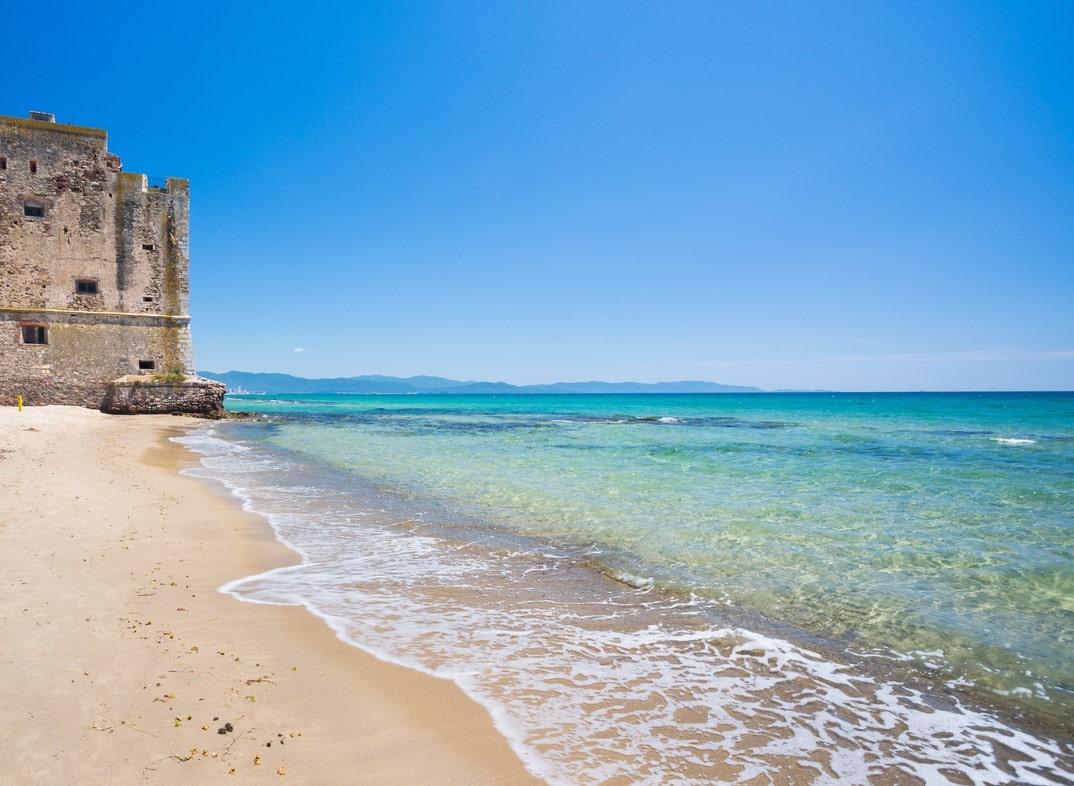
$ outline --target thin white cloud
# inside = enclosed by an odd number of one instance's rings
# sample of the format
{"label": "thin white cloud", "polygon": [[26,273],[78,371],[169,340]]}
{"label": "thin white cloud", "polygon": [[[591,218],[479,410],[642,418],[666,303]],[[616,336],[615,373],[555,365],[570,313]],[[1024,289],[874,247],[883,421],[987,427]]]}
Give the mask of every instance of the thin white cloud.
{"label": "thin white cloud", "polygon": [[1074,351],[1067,350],[1047,351],[1029,351],[1006,349],[971,349],[931,352],[840,356],[824,359],[820,362],[936,362],[940,363],[959,362],[1028,362],[1046,360],[1060,360],[1074,358]]}
{"label": "thin white cloud", "polygon": [[726,368],[797,367],[835,363],[880,363],[903,362],[933,363],[972,362],[1023,362],[1074,359],[1074,350],[1023,350],[1001,349],[971,349],[930,352],[908,353],[880,353],[865,355],[841,355],[807,358],[763,358],[720,360],[713,359],[677,365],[681,368],[699,368],[717,366]]}
{"label": "thin white cloud", "polygon": [[307,353],[315,351],[308,348],[302,347],[297,347],[293,349],[293,352],[298,353]]}

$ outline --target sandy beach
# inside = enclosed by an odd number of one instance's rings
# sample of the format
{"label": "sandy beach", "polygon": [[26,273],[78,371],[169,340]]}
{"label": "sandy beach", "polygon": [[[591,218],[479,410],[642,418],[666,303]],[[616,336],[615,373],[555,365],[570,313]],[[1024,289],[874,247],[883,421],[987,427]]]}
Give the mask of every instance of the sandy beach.
{"label": "sandy beach", "polygon": [[339,641],[325,624],[300,608],[242,603],[216,590],[232,579],[298,560],[296,555],[275,541],[265,521],[247,513],[223,491],[178,473],[197,459],[167,438],[198,426],[198,421],[166,416],[119,417],[71,407],[0,408],[0,549],[4,563],[0,621],[0,716],[8,745],[0,773],[1,783],[161,783],[279,781],[326,784],[539,784],[527,773],[482,708],[468,699],[454,684],[386,663]]}

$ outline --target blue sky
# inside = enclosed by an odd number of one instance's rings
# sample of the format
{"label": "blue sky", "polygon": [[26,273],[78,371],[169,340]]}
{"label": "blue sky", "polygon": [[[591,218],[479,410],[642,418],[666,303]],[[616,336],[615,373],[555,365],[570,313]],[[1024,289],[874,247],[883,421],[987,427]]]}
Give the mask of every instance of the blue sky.
{"label": "blue sky", "polygon": [[1074,2],[470,2],[75,5],[46,24],[37,7],[22,2],[5,11],[6,78],[0,114],[53,111],[60,121],[103,128],[128,171],[190,178],[192,185],[192,322],[198,368],[326,376],[426,374],[513,382],[701,379],[766,388],[869,390],[1074,389]]}

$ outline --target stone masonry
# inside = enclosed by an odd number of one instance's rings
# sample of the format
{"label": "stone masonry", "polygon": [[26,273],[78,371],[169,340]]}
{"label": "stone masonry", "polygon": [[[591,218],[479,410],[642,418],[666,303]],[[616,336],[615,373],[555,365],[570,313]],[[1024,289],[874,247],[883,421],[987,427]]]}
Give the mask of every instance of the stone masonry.
{"label": "stone masonry", "polygon": [[[69,404],[101,408],[116,397],[109,387],[120,378],[138,374],[147,384],[155,378],[173,381],[195,375],[189,325],[189,182],[184,179],[151,180],[141,174],[122,172],[120,159],[108,151],[106,131],[56,123],[52,116],[34,112],[29,119],[0,117],[0,404],[12,404],[20,394],[26,404]],[[176,387],[170,410],[222,414],[223,385],[196,378]],[[199,403],[183,404],[184,390]],[[140,411],[127,403],[122,411]]]}

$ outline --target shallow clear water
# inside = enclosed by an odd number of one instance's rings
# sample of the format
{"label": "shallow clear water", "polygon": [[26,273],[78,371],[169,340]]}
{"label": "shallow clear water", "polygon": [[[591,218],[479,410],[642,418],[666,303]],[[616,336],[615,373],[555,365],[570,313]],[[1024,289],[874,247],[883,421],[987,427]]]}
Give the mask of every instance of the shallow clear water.
{"label": "shallow clear water", "polygon": [[265,413],[266,421],[217,424],[187,441],[206,454],[201,472],[228,482],[307,559],[304,565],[240,581],[228,589],[245,599],[306,604],[355,644],[393,660],[455,679],[488,708],[532,769],[555,783],[688,782],[759,777],[792,765],[825,781],[1072,782],[1071,718],[1074,712],[1074,394],[765,394],[646,396],[229,397],[228,408]]}

